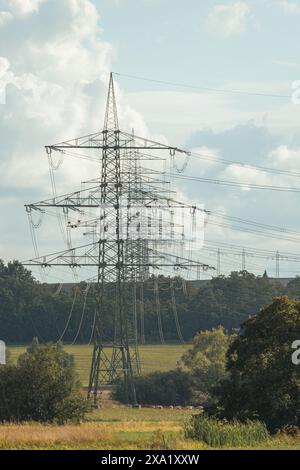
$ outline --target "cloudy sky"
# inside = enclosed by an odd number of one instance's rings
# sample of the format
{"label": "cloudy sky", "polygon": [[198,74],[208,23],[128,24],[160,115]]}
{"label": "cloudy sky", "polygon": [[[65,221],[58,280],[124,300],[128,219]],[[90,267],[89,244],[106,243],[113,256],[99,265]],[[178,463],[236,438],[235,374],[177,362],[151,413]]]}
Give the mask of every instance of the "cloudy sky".
{"label": "cloudy sky", "polygon": [[[121,126],[126,130],[135,128],[136,132],[186,148],[243,164],[218,165],[191,156],[185,174],[266,185],[300,187],[300,178],[260,172],[244,165],[249,164],[300,172],[300,64],[298,50],[299,40],[300,0],[205,1],[150,0],[0,0],[0,257],[4,259],[26,259],[34,254],[23,204],[46,198],[51,192],[48,167],[43,145],[101,130],[108,76],[111,70],[122,75],[116,76]],[[200,183],[176,182],[178,189],[188,198],[204,205],[208,209],[229,215],[300,231],[299,210],[299,194],[252,190]],[[206,233],[207,240],[231,243],[239,246],[299,253],[300,244],[211,226]],[[68,162],[62,171],[59,188],[68,191],[96,170],[81,162]],[[247,259],[245,266],[259,274],[266,266],[271,276],[275,271],[275,260]],[[222,272],[241,268],[241,257],[225,255],[221,258]],[[294,276],[300,269],[299,264],[281,260],[281,276]],[[56,226],[39,242],[40,252],[46,252],[57,235]],[[202,259],[215,264],[215,253],[205,252]],[[159,83],[129,78],[124,75],[143,77],[169,83]],[[231,93],[232,89],[244,93]]]}

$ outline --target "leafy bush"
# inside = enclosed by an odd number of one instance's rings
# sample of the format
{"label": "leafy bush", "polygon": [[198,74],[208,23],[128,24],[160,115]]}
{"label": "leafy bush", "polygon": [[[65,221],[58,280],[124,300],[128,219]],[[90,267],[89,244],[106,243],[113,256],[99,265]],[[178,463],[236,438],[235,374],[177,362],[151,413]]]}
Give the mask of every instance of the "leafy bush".
{"label": "leafy bush", "polygon": [[31,421],[64,423],[68,421],[78,421],[82,419],[88,408],[87,403],[80,391],[80,384],[77,378],[73,357],[65,352],[61,345],[47,345],[43,346],[33,343],[31,347],[23,354],[19,358],[16,366],[0,366],[0,421],[13,422]]}
{"label": "leafy bush", "polygon": [[205,415],[197,415],[192,417],[185,430],[185,435],[187,438],[200,440],[213,447],[217,447],[230,446],[234,447],[245,446],[252,446],[262,441],[266,440],[270,437],[265,424],[258,421],[249,421],[242,423],[236,420],[229,422],[215,419]]}
{"label": "leafy bush", "polygon": [[227,377],[226,366],[226,354],[229,346],[235,337],[235,335],[228,335],[222,326],[209,331],[202,331],[195,336],[192,343],[192,347],[185,352],[181,359],[184,365],[190,372],[194,380],[195,400],[198,404],[207,405],[214,401],[211,394],[212,390],[219,382]]}
{"label": "leafy bush", "polygon": [[[180,369],[176,369],[168,372],[155,372],[144,376],[136,377],[134,380],[138,402],[142,404],[157,405],[187,405],[191,403],[192,397],[192,379],[189,373],[185,372]],[[126,402],[123,381],[119,381],[117,384],[113,394],[114,399],[124,403]]]}

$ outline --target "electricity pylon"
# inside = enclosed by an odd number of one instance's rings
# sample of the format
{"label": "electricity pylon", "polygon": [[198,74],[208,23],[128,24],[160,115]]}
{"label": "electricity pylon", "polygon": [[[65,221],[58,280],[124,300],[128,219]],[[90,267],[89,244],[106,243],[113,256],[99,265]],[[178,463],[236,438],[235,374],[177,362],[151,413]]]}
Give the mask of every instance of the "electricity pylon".
{"label": "electricity pylon", "polygon": [[[95,319],[93,333],[93,350],[89,381],[88,396],[97,405],[98,392],[103,386],[113,384],[118,378],[123,377],[127,403],[137,404],[137,399],[134,384],[134,376],[140,369],[137,339],[136,314],[129,305],[129,290],[144,282],[149,276],[150,271],[166,268],[186,269],[193,268],[210,269],[208,265],[180,256],[167,250],[170,244],[176,244],[175,238],[176,224],[174,220],[174,210],[190,210],[194,217],[196,210],[203,211],[196,207],[176,200],[165,181],[160,180],[161,173],[152,168],[141,168],[142,159],[149,161],[158,159],[148,154],[155,150],[168,150],[172,156],[180,149],[136,136],[132,133],[121,132],[119,128],[113,76],[111,73],[103,131],[46,147],[47,154],[51,156],[53,152],[66,153],[71,150],[86,149],[102,152],[100,163],[100,177],[89,181],[84,189],[26,206],[27,212],[36,211],[46,212],[48,208],[62,209],[65,213],[77,211],[94,210],[96,215],[91,219],[77,221],[76,227],[93,227],[95,240],[90,243],[48,255],[32,259],[22,264],[29,266],[67,266],[71,267],[92,266],[97,270],[95,282]],[[107,339],[105,322],[109,315],[113,315],[113,336]],[[107,291],[111,293],[113,287],[115,292],[114,301],[114,312],[107,311]],[[180,245],[182,242],[182,226],[180,232]]]}

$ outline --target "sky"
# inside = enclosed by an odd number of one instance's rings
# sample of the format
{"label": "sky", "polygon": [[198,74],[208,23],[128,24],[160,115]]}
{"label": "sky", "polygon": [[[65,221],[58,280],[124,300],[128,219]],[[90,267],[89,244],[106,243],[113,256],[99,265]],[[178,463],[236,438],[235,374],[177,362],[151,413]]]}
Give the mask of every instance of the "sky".
{"label": "sky", "polygon": [[[51,190],[48,167],[44,146],[70,138],[101,130],[109,72],[115,73],[121,127],[125,130],[135,129],[136,133],[196,152],[208,154],[243,164],[219,165],[193,157],[189,159],[185,173],[203,177],[277,186],[300,187],[299,178],[260,172],[244,165],[249,164],[300,172],[300,64],[298,50],[299,39],[300,0],[215,0],[203,2],[195,0],[42,0],[0,0],[0,257],[6,261],[12,259],[26,259],[34,255],[24,204],[49,197]],[[255,190],[197,183],[175,181],[177,188],[185,198],[205,206],[209,210],[300,231],[298,212],[299,194]],[[209,226],[205,235],[208,240],[230,243],[241,246],[298,253],[300,244]],[[63,164],[58,182],[58,190],[64,193],[75,188],[95,171],[86,164],[71,161]],[[57,225],[47,226],[47,236],[39,235],[39,248],[42,253],[59,245]],[[246,267],[260,275],[266,267],[270,275],[275,274],[275,261],[271,257],[267,260],[246,259]],[[221,258],[221,272],[241,268],[241,256],[231,257],[224,254]],[[295,276],[300,270],[298,264],[281,259],[281,276]],[[215,254],[206,252],[202,259],[215,264]],[[158,83],[127,76],[146,78],[169,83]],[[231,93],[232,89],[245,93]]]}

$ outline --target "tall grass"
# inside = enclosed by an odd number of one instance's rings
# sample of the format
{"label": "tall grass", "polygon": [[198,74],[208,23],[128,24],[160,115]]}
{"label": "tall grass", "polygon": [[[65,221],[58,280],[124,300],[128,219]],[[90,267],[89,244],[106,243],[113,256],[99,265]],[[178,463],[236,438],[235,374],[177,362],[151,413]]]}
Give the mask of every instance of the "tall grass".
{"label": "tall grass", "polygon": [[250,447],[255,445],[270,438],[270,436],[264,423],[257,421],[247,421],[245,424],[235,420],[230,422],[215,419],[206,415],[198,415],[193,416],[185,428],[185,437],[191,439],[200,440],[212,447],[241,447],[245,446]]}
{"label": "tall grass", "polygon": [[[0,424],[0,450],[16,449],[21,450],[37,449],[60,450],[64,449],[75,450],[139,450],[162,450],[166,449],[187,450],[206,450],[210,448],[208,444],[200,440],[184,438],[182,431],[184,419],[188,417],[179,414],[184,410],[137,410],[127,408],[128,412],[124,415],[125,409],[120,408],[119,420],[117,418],[117,409],[111,410],[115,413],[109,422],[109,409],[102,410],[105,414],[102,421],[60,426],[34,423],[22,424]],[[300,438],[293,438],[286,436],[277,436],[255,445],[247,445],[248,449],[300,450]],[[168,412],[166,421],[157,420],[157,413]],[[231,441],[226,448],[234,448]],[[100,419],[101,410],[97,410],[97,415]],[[142,413],[139,419],[137,415],[140,411]],[[175,416],[171,422],[171,414]]]}

